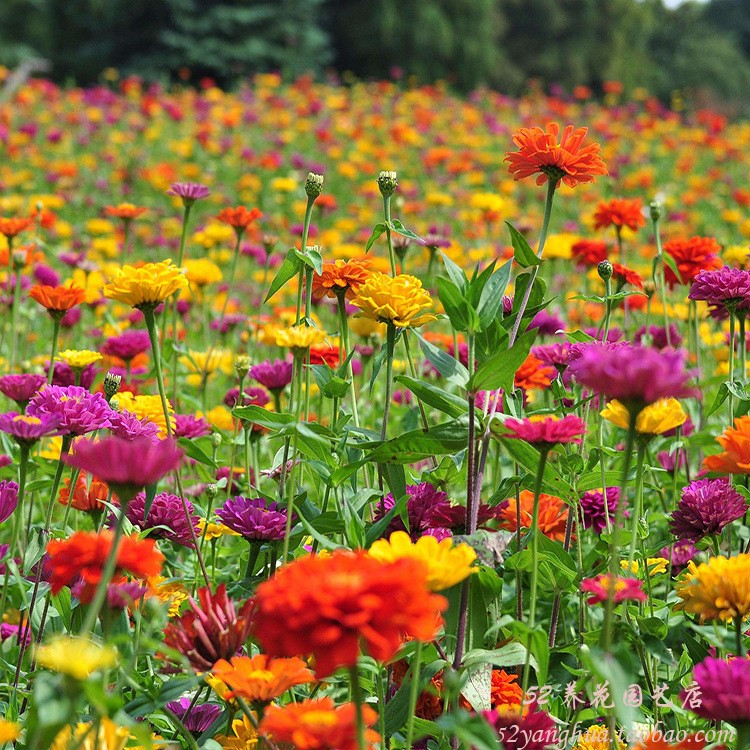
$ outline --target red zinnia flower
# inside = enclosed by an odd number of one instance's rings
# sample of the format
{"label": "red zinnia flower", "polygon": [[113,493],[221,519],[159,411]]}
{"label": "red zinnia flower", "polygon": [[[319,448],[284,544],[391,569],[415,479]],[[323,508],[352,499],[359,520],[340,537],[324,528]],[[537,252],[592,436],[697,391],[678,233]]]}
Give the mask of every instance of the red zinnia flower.
{"label": "red zinnia flower", "polygon": [[586,433],[586,424],[582,419],[574,415],[567,415],[561,419],[554,416],[532,417],[521,420],[511,419],[505,422],[505,426],[513,432],[507,437],[520,439],[532,444],[545,446],[549,448],[553,445],[561,443],[581,443],[581,436]]}
{"label": "red zinnia flower", "polygon": [[595,577],[584,579],[581,584],[581,590],[591,594],[586,603],[591,605],[606,602],[610,595],[610,591],[614,590],[614,602],[619,603],[626,600],[641,601],[646,601],[648,597],[642,589],[643,582],[635,578],[623,577],[618,577],[612,582],[609,574],[601,574]]}
{"label": "red zinnia flower", "polygon": [[253,629],[264,650],[272,656],[291,656],[312,654],[316,661],[316,676],[325,678],[341,666],[351,667],[357,663],[361,644],[377,660],[386,661],[395,655],[406,635],[426,642],[432,639],[440,622],[440,612],[446,608],[446,600],[428,591],[425,566],[417,560],[404,558],[388,564],[379,562],[364,552],[336,551],[329,557],[313,555],[302,558],[282,567],[273,578],[259,585],[256,597],[256,611]]}
{"label": "red zinnia flower", "polygon": [[619,229],[625,226],[634,231],[645,225],[645,218],[642,212],[642,203],[637,199],[614,199],[608,202],[600,202],[594,214],[594,229],[613,227]]}
{"label": "red zinnia flower", "polygon": [[261,211],[256,208],[249,210],[242,206],[234,208],[225,208],[218,214],[217,219],[222,222],[232,226],[239,235],[243,234],[254,222],[262,216]]}
{"label": "red zinnia flower", "polygon": [[613,277],[622,282],[629,284],[643,290],[643,281],[640,274],[618,263],[612,263]]}
{"label": "red zinnia flower", "polygon": [[107,485],[96,477],[92,477],[90,484],[87,480],[87,475],[85,471],[80,471],[73,493],[69,487],[71,482],[70,478],[63,480],[64,487],[60,490],[58,499],[61,504],[66,505],[71,504],[74,509],[88,512],[104,510],[104,502],[108,500],[109,489]]}
{"label": "red zinnia flower", "polygon": [[530,353],[514,375],[514,383],[515,387],[525,390],[539,389],[542,390],[550,386],[553,379],[557,377],[558,373],[555,367],[545,365],[544,362],[534,355]]}
{"label": "red zinnia flower", "polygon": [[583,239],[573,244],[571,248],[573,257],[579,265],[595,266],[602,261],[607,259],[609,249],[606,242],[598,240],[589,240]]}
{"label": "red zinnia flower", "polygon": [[722,267],[722,263],[719,257],[721,247],[714,238],[696,236],[689,239],[674,239],[664,243],[664,252],[669,254],[674,260],[680,273],[680,279],[678,279],[670,267],[665,264],[665,279],[672,289],[677,283],[688,284],[695,278],[700,271],[718,269]]}
{"label": "red zinnia flower", "polygon": [[[96,532],[77,532],[67,539],[50,541],[48,546],[51,592],[56,595],[63,587],[72,585],[80,579],[84,585],[79,598],[82,603],[89,603],[99,582],[114,539],[114,533],[110,531]],[[145,578],[159,574],[164,557],[158,550],[154,541],[147,539],[141,540],[136,535],[122,538],[119,544],[114,577],[129,574],[137,578]]]}
{"label": "red zinnia flower", "polygon": [[560,180],[570,187],[574,187],[580,183],[594,182],[596,176],[607,174],[607,169],[599,154],[600,144],[594,142],[583,147],[583,142],[587,132],[586,128],[575,129],[571,124],[566,127],[558,144],[559,127],[558,123],[549,123],[546,127],[546,131],[538,127],[519,129],[513,137],[513,141],[520,151],[507,153],[505,159],[509,164],[509,172],[518,180],[537,174],[536,185],[542,185],[549,179],[559,184]]}

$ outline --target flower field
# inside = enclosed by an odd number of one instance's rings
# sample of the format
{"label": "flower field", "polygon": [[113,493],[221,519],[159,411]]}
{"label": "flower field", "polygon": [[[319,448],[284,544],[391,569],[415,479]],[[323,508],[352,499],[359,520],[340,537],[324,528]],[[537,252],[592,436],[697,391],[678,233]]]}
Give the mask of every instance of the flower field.
{"label": "flower field", "polygon": [[158,748],[348,750],[385,749],[648,750],[750,747],[750,489],[750,422],[746,318],[750,305],[750,126],[707,110],[680,114],[639,92],[629,99],[610,81],[604,103],[533,95],[518,101],[484,90],[460,100],[441,86],[404,89],[389,83],[293,83],[265,74],[230,94],[211,87],[170,91],[130,78],[83,90],[32,79],[0,103],[0,369],[0,611],[0,744],[31,750]]}

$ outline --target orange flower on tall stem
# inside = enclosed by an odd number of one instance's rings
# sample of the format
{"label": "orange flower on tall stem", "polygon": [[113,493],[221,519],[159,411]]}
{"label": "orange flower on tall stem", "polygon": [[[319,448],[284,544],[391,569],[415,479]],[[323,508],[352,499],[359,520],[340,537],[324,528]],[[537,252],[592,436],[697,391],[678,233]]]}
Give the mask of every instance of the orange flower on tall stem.
{"label": "orange flower on tall stem", "polygon": [[22,232],[31,227],[33,222],[32,218],[26,217],[19,217],[17,218],[0,218],[0,234],[4,235],[6,239],[10,240]]}
{"label": "orange flower on tall stem", "polygon": [[368,278],[371,274],[368,260],[353,260],[345,261],[339,258],[335,261],[324,263],[320,274],[315,274],[313,278],[312,293],[313,299],[320,300],[324,297],[337,298],[343,293],[347,299],[352,299],[360,287]]}
{"label": "orange flower on tall stem", "polygon": [[614,227],[619,231],[623,226],[635,231],[645,225],[646,221],[643,211],[643,207],[639,199],[613,199],[607,202],[602,201],[598,205],[594,215],[594,229]]}
{"label": "orange flower on tall stem", "polygon": [[29,291],[29,296],[48,310],[51,314],[58,313],[63,313],[80,304],[85,300],[85,290],[72,285],[68,286],[59,286],[55,287],[43,285],[35,285]]}
{"label": "orange flower on tall stem", "polygon": [[[561,498],[553,495],[541,493],[539,498],[538,525],[539,531],[551,539],[562,542],[565,537],[565,530],[568,513],[568,507]],[[498,519],[502,528],[514,532],[518,530],[517,519],[517,506],[515,498],[510,498],[501,505],[501,509]],[[523,490],[520,494],[520,507],[521,529],[526,530],[531,529],[534,501],[534,493],[528,490]]]}
{"label": "orange flower on tall stem", "polygon": [[251,657],[236,656],[231,659],[231,663],[223,659],[216,662],[212,670],[213,674],[233,689],[228,697],[238,696],[251,703],[267,703],[281,696],[293,686],[314,682],[314,677],[304,661],[298,657],[273,659],[264,654],[259,654]]}
{"label": "orange flower on tall stem", "polygon": [[225,208],[218,214],[217,219],[222,222],[232,226],[235,230],[239,237],[245,232],[263,215],[259,209],[255,208],[249,210],[242,206],[231,208]]}
{"label": "orange flower on tall stem", "polygon": [[105,214],[110,217],[119,218],[125,221],[131,221],[145,213],[148,209],[144,207],[138,207],[130,203],[122,203],[115,206],[105,206]]}
{"label": "orange flower on tall stem", "polygon": [[567,125],[558,141],[561,129],[557,123],[549,123],[544,131],[538,127],[520,129],[513,135],[513,141],[519,150],[507,153],[505,159],[509,164],[509,172],[518,180],[537,174],[536,184],[541,185],[550,180],[559,186],[560,180],[572,188],[581,183],[594,182],[596,177],[607,174],[607,168],[599,155],[600,145],[596,142],[584,145],[587,128],[576,129],[571,125]]}
{"label": "orange flower on tall stem", "polygon": [[729,427],[716,439],[724,450],[718,454],[704,457],[703,468],[709,471],[725,474],[750,474],[750,416],[742,416],[734,420],[734,427]]}
{"label": "orange flower on tall stem", "polygon": [[[269,706],[259,728],[262,735],[268,736],[276,743],[292,746],[298,750],[358,750],[358,743],[356,717],[356,707],[352,702],[336,707],[330,698],[325,697],[317,700],[308,700],[283,706]],[[362,719],[365,727],[371,727],[377,720],[377,713],[368,706],[362,706]],[[368,728],[365,732],[365,745],[369,748],[379,740],[379,735],[373,730]]]}

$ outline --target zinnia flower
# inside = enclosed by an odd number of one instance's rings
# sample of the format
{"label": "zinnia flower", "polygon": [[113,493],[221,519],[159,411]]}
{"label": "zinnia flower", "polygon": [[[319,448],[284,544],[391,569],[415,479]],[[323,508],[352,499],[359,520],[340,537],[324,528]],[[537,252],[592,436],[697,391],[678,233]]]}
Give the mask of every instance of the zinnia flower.
{"label": "zinnia flower", "polygon": [[326,332],[316,327],[299,325],[281,329],[275,330],[275,342],[277,346],[289,348],[293,354],[303,354],[312,346],[325,340],[326,336]]}
{"label": "zinnia flower", "polygon": [[437,319],[435,315],[427,312],[432,306],[432,300],[429,294],[422,286],[422,282],[414,276],[403,274],[392,277],[376,271],[360,286],[356,295],[352,300],[352,304],[359,308],[361,316],[384,323],[389,323],[399,328],[417,327]]}
{"label": "zinnia flower", "polygon": [[96,441],[80,440],[76,443],[75,453],[64,457],[65,463],[85,470],[98,477],[109,485],[123,501],[129,499],[146,486],[156,484],[160,479],[178,466],[183,455],[182,451],[172,440],[154,441],[147,438],[140,438],[130,441],[115,437],[107,437]]}
{"label": "zinnia flower", "polygon": [[[434,516],[441,511],[448,511],[451,507],[446,493],[439,490],[429,482],[423,482],[416,485],[406,485],[407,503],[406,509],[410,536],[415,541],[430,529],[444,526],[443,519],[436,520]],[[375,514],[375,521],[379,520],[396,505],[393,495],[389,493],[384,498],[382,504],[378,504]],[[391,520],[386,530],[386,535],[396,531],[407,531],[406,527],[401,517],[397,513]],[[465,517],[465,509],[461,508],[462,511]]]}
{"label": "zinnia flower", "polygon": [[249,210],[242,206],[234,208],[225,208],[218,214],[217,219],[221,222],[227,224],[235,229],[238,237],[239,237],[262,216],[261,211],[256,208]]}
{"label": "zinnia flower", "polygon": [[514,383],[515,387],[527,391],[536,389],[543,390],[549,387],[558,374],[556,368],[551,366],[545,366],[542,360],[533,354],[529,354],[514,375]]}
{"label": "zinnia flower", "polygon": [[606,487],[606,506],[607,510],[605,515],[605,503],[603,490],[592,490],[583,494],[580,499],[580,504],[585,528],[591,528],[599,535],[606,526],[607,514],[611,523],[614,519],[620,496],[620,489],[616,487]]}
{"label": "zinnia flower", "polygon": [[365,281],[367,280],[371,273],[368,262],[360,260],[345,261],[340,258],[335,261],[324,263],[320,274],[316,273],[313,278],[312,293],[313,299],[319,300],[325,297],[336,298],[340,295],[344,295],[347,299],[351,300]]}
{"label": "zinnia flower", "polygon": [[690,708],[699,716],[715,721],[726,721],[736,725],[742,723],[750,722],[750,660],[743,658],[735,658],[728,661],[717,658],[709,657],[695,666],[693,674],[700,693],[699,705]]}
{"label": "zinnia flower", "polygon": [[743,517],[748,509],[747,502],[743,496],[733,488],[728,480],[721,478],[716,480],[704,479],[694,481],[684,489],[677,506],[671,517],[670,530],[678,540],[688,540],[696,542],[706,536],[719,535],[725,526]]}
{"label": "zinnia flower", "polygon": [[[647,406],[640,411],[636,419],[636,432],[644,436],[651,437],[668,432],[685,423],[687,416],[678,400],[672,398],[666,398],[657,401]],[[616,399],[609,402],[605,408],[600,414],[606,420],[624,429],[629,429],[630,414],[626,406]]]}
{"label": "zinnia flower", "polygon": [[168,195],[181,198],[185,206],[191,206],[198,200],[209,197],[210,191],[207,186],[194,182],[177,182],[171,184],[169,188],[166,192]]}
{"label": "zinnia flower", "polygon": [[606,602],[613,591],[614,595],[614,603],[619,603],[630,600],[635,601],[646,601],[648,597],[642,588],[643,582],[638,579],[627,577],[617,577],[613,579],[609,574],[601,574],[595,577],[583,579],[581,583],[581,590],[591,595],[586,602],[591,605]]}
{"label": "zinnia flower", "polygon": [[167,259],[158,263],[148,263],[136,268],[127,265],[115,270],[110,282],[102,288],[104,296],[140,309],[145,308],[153,309],[164,301],[177,291],[188,286],[187,278],[177,266],[173,265],[171,259]]}
{"label": "zinnia flower", "polygon": [[[565,530],[568,513],[568,507],[561,498],[541,492],[539,499],[538,520],[539,531],[549,538],[562,542],[565,537]],[[501,527],[513,532],[517,531],[517,509],[516,498],[512,497],[501,503],[498,517]],[[525,531],[531,528],[534,500],[534,493],[528,490],[520,491],[521,527]]]}
{"label": "zinnia flower", "polygon": [[503,425],[512,431],[507,437],[520,439],[532,444],[548,449],[557,444],[566,443],[581,443],[582,437],[586,432],[585,422],[579,417],[572,415],[567,415],[562,418],[550,415],[546,415],[542,417],[532,417],[521,420],[509,419]]}
{"label": "zinnia flower", "polygon": [[7,239],[11,239],[32,226],[34,220],[30,217],[14,217],[12,218],[0,218],[0,234],[4,235]]}
{"label": "zinnia flower", "polygon": [[105,214],[112,217],[119,218],[125,221],[130,221],[144,214],[148,209],[144,207],[138,207],[131,203],[124,202],[119,204],[116,206],[106,206],[104,210]]}
{"label": "zinnia flower", "polygon": [[676,585],[676,592],[683,601],[676,608],[699,616],[701,621],[714,620],[729,621],[737,617],[744,618],[750,611],[750,554],[739,554],[730,558],[719,556],[712,556],[708,562],[697,565],[691,560],[688,564],[688,570]]}
{"label": "zinnia flower", "polygon": [[[290,703],[284,706],[269,705],[259,727],[261,734],[268,736],[276,743],[293,747],[297,750],[358,750],[356,711],[354,703],[345,703],[336,707],[329,696],[319,699]],[[365,727],[371,727],[377,721],[377,713],[366,703],[362,708],[362,717]],[[367,728],[365,732],[365,746],[369,748],[379,740],[379,735],[374,730]]]}
{"label": "zinnia flower", "polygon": [[118,358],[128,362],[140,354],[150,351],[151,347],[150,338],[148,332],[140,329],[135,330],[126,330],[122,334],[108,338],[101,350],[105,355]]}
{"label": "zinnia flower", "polygon": [[184,697],[178,700],[168,702],[165,707],[177,716],[191,733],[199,735],[209,729],[222,712],[222,708],[220,705],[211,703],[194,704],[190,697]]}
{"label": "zinnia flower", "polygon": [[16,482],[8,480],[2,480],[0,483],[0,524],[10,517],[18,504],[18,495],[19,487]]}
{"label": "zinnia flower", "polygon": [[81,370],[90,365],[101,361],[104,357],[98,352],[87,350],[72,350],[68,349],[60,352],[58,357],[73,370]]}
{"label": "zinnia flower", "polygon": [[665,733],[660,730],[655,731],[636,743],[631,750],[703,750],[706,746],[707,741],[698,734],[688,736],[673,743],[668,741],[665,737]]}
{"label": "zinnia flower", "polygon": [[54,287],[50,286],[36,285],[31,288],[29,292],[29,296],[45,308],[46,308],[51,315],[61,317],[61,315],[77,305],[82,303],[85,298],[85,290],[75,286],[60,286]]}
{"label": "zinnia flower", "polygon": [[0,392],[17,404],[20,409],[24,410],[33,396],[47,383],[46,378],[40,374],[27,373],[29,374],[13,374],[0,376]]}
{"label": "zinnia flower", "polygon": [[249,372],[249,376],[272,392],[281,392],[285,387],[291,383],[293,366],[293,362],[289,360],[284,360],[276,359],[272,362],[269,360],[252,366]]}
{"label": "zinnia flower", "polygon": [[701,270],[693,279],[688,297],[692,300],[704,301],[713,306],[721,306],[731,311],[738,307],[747,308],[750,304],[750,271],[725,266],[717,270]]}
{"label": "zinnia flower", "polygon": [[19,445],[26,446],[32,445],[42,438],[57,435],[60,422],[58,416],[51,414],[43,414],[38,417],[25,415],[12,412],[0,415],[0,431],[11,436]]}
{"label": "zinnia flower", "polygon": [[715,438],[723,449],[721,453],[704,457],[703,466],[707,471],[730,474],[750,474],[750,416],[735,418],[734,428],[728,427],[721,436]]}
{"label": "zinnia flower", "polygon": [[490,725],[497,735],[502,744],[503,750],[544,750],[558,745],[558,730],[550,715],[539,709],[537,704],[533,703],[526,712],[499,710],[482,711],[482,716]]}
{"label": "zinnia flower", "polygon": [[316,663],[315,675],[321,678],[330,675],[340,666],[356,665],[361,644],[375,660],[386,661],[395,655],[405,637],[409,636],[424,641],[432,640],[440,620],[440,613],[446,606],[445,599],[428,591],[424,565],[412,559],[401,559],[389,564],[381,563],[363,552],[335,551],[329,556],[309,555],[284,566],[271,579],[260,584],[256,597],[256,614],[253,629],[264,650],[271,656],[313,655]]}
{"label": "zinnia flower", "polygon": [[582,239],[572,245],[571,250],[573,258],[575,259],[578,267],[593,266],[597,266],[601,261],[606,260],[609,253],[609,247],[606,242],[598,240],[592,240]]}
{"label": "zinnia flower", "polygon": [[664,265],[665,278],[671,289],[678,283],[688,284],[697,276],[700,271],[720,269],[722,265],[719,255],[722,249],[714,238],[696,236],[689,239],[673,239],[664,244],[664,252],[668,254],[673,258],[680,274],[680,280],[667,264]]}
{"label": "zinnia flower", "polygon": [[101,393],[91,393],[84,388],[77,386],[61,386],[49,385],[40,390],[31,400],[27,408],[27,415],[41,419],[47,415],[57,420],[59,434],[77,436],[109,427],[112,410]]}
{"label": "zinnia flower", "polygon": [[538,127],[520,129],[513,135],[513,141],[519,150],[507,153],[505,159],[509,164],[509,172],[518,180],[537,174],[536,185],[543,185],[547,180],[554,181],[557,186],[561,180],[571,188],[580,183],[594,182],[596,177],[607,174],[606,166],[599,155],[600,146],[597,142],[583,146],[587,128],[574,129],[572,125],[566,126],[558,144],[559,129],[558,123],[548,123],[545,131]]}
{"label": "zinnia flower", "polygon": [[[150,537],[157,539],[162,538],[186,547],[193,547],[193,538],[181,499],[177,496],[166,492],[162,492],[155,495],[146,516],[146,493],[140,492],[128,503],[125,509],[125,515],[131,523],[142,531],[151,530]],[[196,537],[199,531],[198,518],[191,503],[185,499],[190,521]]]}
{"label": "zinnia flower", "polygon": [[262,653],[251,657],[237,656],[231,658],[231,664],[225,659],[217,660],[212,669],[213,674],[233,689],[227,697],[231,698],[237,695],[252,703],[267,703],[281,696],[293,686],[314,682],[314,677],[304,661],[298,657],[273,659]]}
{"label": "zinnia flower", "polygon": [[253,606],[253,599],[248,599],[238,610],[235,602],[228,598],[225,584],[221,584],[213,594],[207,586],[198,590],[198,601],[190,597],[188,601],[190,609],[183,614],[176,620],[168,624],[164,634],[165,644],[184,655],[196,671],[206,671],[211,669],[217,661],[235,656],[247,639],[250,631]]}
{"label": "zinnia flower", "polygon": [[36,651],[36,658],[39,665],[49,670],[68,675],[82,682],[94,672],[100,669],[114,666],[117,662],[117,651],[111,647],[101,645],[88,638],[63,635],[56,635],[44,645],[38,647]]}
{"label": "zinnia flower", "polygon": [[[57,594],[63,587],[72,585],[81,578],[83,585],[83,590],[79,598],[82,603],[89,603],[101,578],[103,568],[110,553],[114,535],[111,531],[96,532],[77,532],[67,539],[51,540],[46,548],[49,555],[50,585],[53,594]],[[153,540],[141,540],[136,536],[122,538],[118,548],[115,575],[122,575],[126,573],[138,578],[144,578],[159,574],[163,558]]]}
{"label": "zinnia flower", "polygon": [[95,511],[102,511],[105,507],[103,502],[108,501],[109,489],[105,483],[92,476],[89,484],[86,471],[80,471],[74,491],[70,490],[71,478],[63,479],[63,486],[60,490],[58,500],[63,505],[71,504],[73,508],[86,512]]}
{"label": "zinnia flower", "polygon": [[645,217],[643,213],[643,207],[639,199],[613,199],[607,202],[602,201],[598,205],[594,214],[594,229],[613,227],[619,230],[625,226],[634,231],[645,225]]}
{"label": "zinnia flower", "polygon": [[390,536],[389,540],[381,539],[375,541],[367,552],[370,556],[384,563],[389,563],[406,558],[422,561],[427,571],[427,584],[431,591],[441,591],[458,584],[478,569],[472,567],[477,558],[476,553],[467,543],[455,544],[450,537],[439,541],[433,536],[426,535],[413,542],[405,531],[395,531]]}
{"label": "zinnia flower", "polygon": [[215,512],[225,526],[240,534],[247,539],[253,541],[274,541],[283,539],[285,532],[287,513],[284,508],[279,508],[275,502],[268,502],[259,497],[251,499],[239,496],[229,499],[219,508]]}

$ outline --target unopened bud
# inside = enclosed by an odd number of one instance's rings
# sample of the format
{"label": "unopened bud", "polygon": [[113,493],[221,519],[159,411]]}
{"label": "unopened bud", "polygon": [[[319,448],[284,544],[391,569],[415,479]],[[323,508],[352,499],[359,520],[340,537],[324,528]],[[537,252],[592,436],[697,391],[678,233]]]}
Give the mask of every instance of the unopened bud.
{"label": "unopened bud", "polygon": [[210,437],[212,445],[217,449],[222,443],[222,437],[220,433],[214,432]]}
{"label": "unopened bud", "polygon": [[103,386],[106,400],[109,402],[113,396],[117,393],[121,385],[122,377],[118,375],[108,372],[105,376]]}
{"label": "unopened bud", "polygon": [[309,172],[305,181],[305,191],[308,198],[315,199],[321,194],[323,187],[324,177],[323,175]]}
{"label": "unopened bud", "polygon": [[608,260],[604,260],[599,263],[597,267],[598,274],[602,280],[607,281],[612,277],[613,273],[613,268],[612,263]]}
{"label": "unopened bud", "polygon": [[398,186],[397,173],[394,171],[381,171],[378,178],[378,186],[382,196],[387,197],[392,196]]}
{"label": "unopened bud", "polygon": [[653,222],[657,222],[661,217],[663,213],[663,209],[661,205],[658,201],[654,200],[649,203],[650,218]]}
{"label": "unopened bud", "polygon": [[235,370],[239,378],[242,380],[246,377],[251,367],[251,360],[249,356],[245,355],[238,355],[235,360],[234,365]]}
{"label": "unopened bud", "polygon": [[215,499],[219,493],[219,489],[218,485],[214,483],[206,484],[205,492],[209,500]]}
{"label": "unopened bud", "polygon": [[643,289],[648,298],[653,297],[656,291],[656,286],[652,280],[645,280],[643,284]]}

